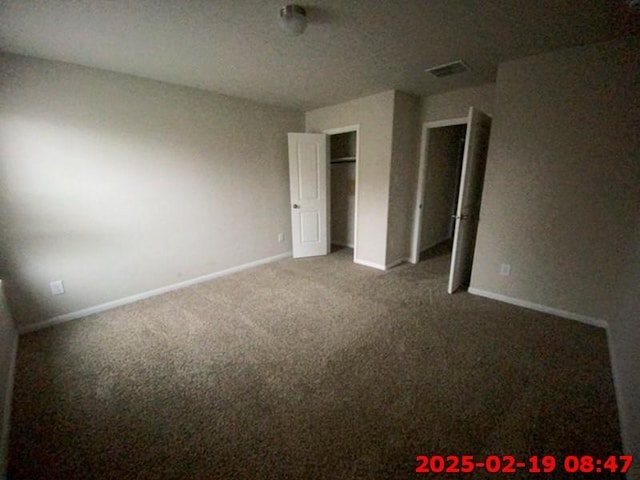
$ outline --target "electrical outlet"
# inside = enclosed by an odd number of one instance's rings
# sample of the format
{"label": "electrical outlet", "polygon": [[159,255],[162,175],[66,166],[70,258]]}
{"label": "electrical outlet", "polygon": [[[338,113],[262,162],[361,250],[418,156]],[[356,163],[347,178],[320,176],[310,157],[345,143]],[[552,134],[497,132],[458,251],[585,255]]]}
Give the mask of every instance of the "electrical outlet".
{"label": "electrical outlet", "polygon": [[282,233],[279,233],[277,239],[278,237],[278,242],[280,243],[284,241],[284,233],[280,232]]}
{"label": "electrical outlet", "polygon": [[64,285],[63,284],[62,280],[57,280],[55,281],[51,281],[50,284],[50,289],[52,294],[55,295],[60,295],[65,293]]}
{"label": "electrical outlet", "polygon": [[505,276],[510,276],[511,270],[511,265],[509,264],[504,264],[504,263],[500,265],[500,275]]}

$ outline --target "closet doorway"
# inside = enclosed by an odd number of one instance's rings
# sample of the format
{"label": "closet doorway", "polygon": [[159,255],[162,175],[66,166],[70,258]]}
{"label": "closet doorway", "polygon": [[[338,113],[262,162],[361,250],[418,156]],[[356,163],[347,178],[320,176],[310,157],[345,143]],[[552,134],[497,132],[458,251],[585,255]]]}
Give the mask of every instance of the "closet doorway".
{"label": "closet doorway", "polygon": [[357,258],[357,203],[359,136],[359,126],[355,125],[323,131],[328,135],[330,155],[329,177],[330,203],[329,235],[332,250],[347,248],[353,249],[354,258]]}
{"label": "closet doorway", "polygon": [[428,127],[428,140],[425,145],[427,161],[424,183],[424,193],[422,201],[419,252],[419,256],[438,245],[452,241],[455,229],[455,216],[459,193],[462,164],[467,126],[466,122],[442,126]]}
{"label": "closet doorway", "polygon": [[442,245],[451,249],[451,263],[447,292],[452,293],[469,285],[478,224],[491,123],[491,117],[471,106],[467,117],[423,124],[421,149],[410,263],[417,263],[425,250]]}

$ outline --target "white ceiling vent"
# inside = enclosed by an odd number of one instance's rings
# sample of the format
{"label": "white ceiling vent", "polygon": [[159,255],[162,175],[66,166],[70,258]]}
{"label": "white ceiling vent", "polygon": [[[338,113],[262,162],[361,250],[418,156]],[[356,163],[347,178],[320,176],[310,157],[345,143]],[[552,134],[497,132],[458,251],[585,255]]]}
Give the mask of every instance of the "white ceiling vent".
{"label": "white ceiling vent", "polygon": [[426,69],[425,72],[432,74],[434,76],[439,78],[461,73],[466,72],[471,70],[469,66],[462,60],[458,60],[453,62],[446,64],[441,65]]}

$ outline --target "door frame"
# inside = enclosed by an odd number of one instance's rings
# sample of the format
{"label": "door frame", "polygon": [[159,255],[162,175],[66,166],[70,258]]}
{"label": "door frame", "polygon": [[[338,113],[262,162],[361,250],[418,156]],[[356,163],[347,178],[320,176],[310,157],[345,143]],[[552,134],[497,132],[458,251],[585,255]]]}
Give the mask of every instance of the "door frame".
{"label": "door frame", "polygon": [[[359,124],[323,130],[322,133],[329,136],[337,134],[352,132],[356,131],[356,149],[355,153],[356,163],[355,197],[354,206],[354,255],[354,260],[358,258],[358,218],[359,188],[358,190],[359,180],[360,164],[359,160],[360,144],[360,124]],[[329,193],[329,208],[331,204],[331,157],[329,152],[329,177],[327,180],[327,189]],[[331,246],[331,217],[329,211],[328,219],[329,242]],[[328,147],[330,153],[330,137]]]}
{"label": "door frame", "polygon": [[423,218],[422,212],[426,188],[426,174],[428,162],[429,130],[444,127],[462,125],[468,126],[469,117],[467,116],[443,120],[427,122],[423,123],[422,128],[420,146],[420,152],[418,176],[414,211],[413,228],[411,240],[411,248],[409,262],[413,264],[418,264],[420,255],[420,246]]}

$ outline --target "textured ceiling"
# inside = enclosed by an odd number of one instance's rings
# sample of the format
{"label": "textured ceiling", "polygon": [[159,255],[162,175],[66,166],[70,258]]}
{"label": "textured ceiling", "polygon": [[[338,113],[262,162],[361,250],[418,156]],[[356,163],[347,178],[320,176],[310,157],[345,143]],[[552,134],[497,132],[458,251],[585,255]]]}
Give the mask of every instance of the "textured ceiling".
{"label": "textured ceiling", "polygon": [[[209,90],[291,108],[306,110],[390,89],[398,89],[423,95],[492,82],[499,62],[565,47],[640,34],[640,14],[630,11],[622,0],[300,0],[308,12],[309,27],[303,36],[290,38],[279,31],[277,18],[281,0],[0,0],[0,50],[106,69]],[[462,58],[473,70],[451,78],[437,79],[425,74],[423,69]]]}

